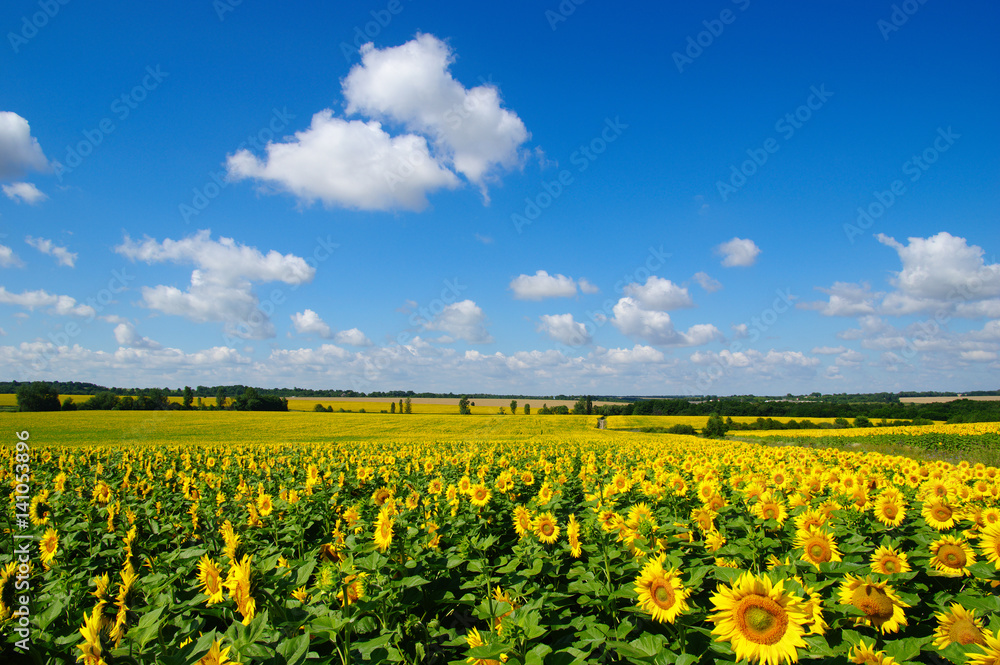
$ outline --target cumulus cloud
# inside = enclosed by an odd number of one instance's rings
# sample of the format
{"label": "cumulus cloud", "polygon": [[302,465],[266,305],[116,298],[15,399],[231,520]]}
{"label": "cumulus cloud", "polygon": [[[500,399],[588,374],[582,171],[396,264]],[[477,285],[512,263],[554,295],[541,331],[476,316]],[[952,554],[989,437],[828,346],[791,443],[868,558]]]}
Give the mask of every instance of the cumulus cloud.
{"label": "cumulus cloud", "polygon": [[809,352],[816,355],[836,355],[841,354],[847,351],[847,347],[841,345],[836,347],[825,346],[819,347],[815,347]]}
{"label": "cumulus cloud", "polygon": [[877,301],[885,294],[872,292],[868,283],[857,284],[842,282],[836,282],[831,288],[816,287],[817,290],[829,295],[829,301],[817,301],[800,303],[796,306],[802,309],[815,310],[826,316],[847,316],[851,317],[872,314],[876,312]]}
{"label": "cumulus cloud", "polygon": [[638,301],[631,297],[622,297],[613,308],[612,324],[626,336],[643,340],[658,346],[698,346],[723,337],[720,332],[713,324],[695,324],[684,333],[676,331],[668,312],[645,310]]}
{"label": "cumulus cloud", "polygon": [[307,308],[304,312],[292,314],[290,318],[297,333],[302,334],[315,334],[323,338],[329,338],[332,332],[330,326],[326,324],[316,312]]}
{"label": "cumulus cloud", "polygon": [[723,288],[722,284],[704,272],[698,272],[692,277],[700,286],[704,290],[709,293],[713,293]]}
{"label": "cumulus cloud", "polygon": [[25,241],[28,245],[43,253],[54,257],[59,265],[70,267],[74,267],[78,254],[71,252],[65,247],[55,245],[51,240],[40,238],[35,238],[31,236],[26,236]]}
{"label": "cumulus cloud", "polygon": [[16,182],[9,185],[3,185],[2,190],[7,197],[15,202],[33,205],[47,198],[47,196],[37,188],[34,184],[25,182]]}
{"label": "cumulus cloud", "polygon": [[722,257],[722,265],[726,267],[747,267],[752,266],[755,262],[757,257],[761,252],[760,248],[752,240],[735,237],[730,240],[717,246],[714,251]]}
{"label": "cumulus cloud", "polygon": [[139,243],[126,236],[124,242],[114,250],[134,261],[150,263],[170,262],[195,265],[188,290],[184,291],[172,286],[142,287],[143,303],[148,308],[200,322],[225,322],[227,334],[244,338],[263,339],[275,336],[274,327],[267,314],[259,308],[259,300],[252,290],[254,282],[280,282],[296,285],[311,281],[316,271],[303,258],[290,254],[283,255],[273,250],[265,255],[255,248],[236,243],[234,239],[222,237],[217,241],[210,239],[210,231],[204,230],[181,240],[164,239],[161,243],[148,237]]}
{"label": "cumulus cloud", "polygon": [[117,325],[114,330],[114,335],[117,342],[120,346],[141,349],[161,349],[162,345],[146,337],[140,336],[136,331],[133,324],[126,322],[122,322]]}
{"label": "cumulus cloud", "polygon": [[91,306],[77,303],[71,296],[51,294],[43,290],[27,291],[17,294],[7,291],[5,287],[0,286],[0,303],[20,306],[32,311],[37,308],[48,307],[49,313],[66,316],[75,316],[91,318],[96,316],[96,310]]}
{"label": "cumulus cloud", "polygon": [[6,268],[13,267],[23,267],[23,263],[10,247],[0,244],[0,267]]}
{"label": "cumulus cloud", "polygon": [[814,368],[822,363],[819,359],[810,357],[799,351],[779,351],[772,349],[765,353],[755,349],[736,352],[726,349],[718,352],[697,351],[690,356],[691,362],[700,365],[716,365],[726,368],[743,369],[758,374],[773,374],[789,369],[807,369]]}
{"label": "cumulus cloud", "polygon": [[574,297],[577,292],[577,282],[572,278],[561,274],[551,275],[544,270],[539,270],[533,275],[521,274],[510,282],[509,287],[514,293],[514,299],[539,301],[547,298],[564,297]]}
{"label": "cumulus cloud", "polygon": [[623,290],[624,294],[637,300],[643,308],[648,310],[667,311],[695,306],[687,289],[675,284],[670,280],[653,275],[648,278],[645,284],[631,283],[626,285]]}
{"label": "cumulus cloud", "polygon": [[485,343],[492,343],[493,339],[486,329],[486,320],[483,311],[474,301],[467,299],[455,303],[449,304],[429,321],[422,322],[424,329],[443,332],[448,336],[455,339],[460,339],[472,344]]}
{"label": "cumulus cloud", "polygon": [[[501,171],[515,167],[523,160],[520,147],[530,136],[518,115],[504,108],[497,88],[488,83],[469,89],[454,79],[449,70],[455,56],[446,44],[432,35],[422,34],[400,46],[378,50],[370,43],[361,48],[362,62],[354,66],[342,84],[348,114],[363,115],[368,121],[340,119],[329,108],[314,114],[311,126],[287,141],[268,144],[264,159],[242,149],[227,158],[228,173],[235,180],[251,178],[289,192],[308,204],[318,199],[328,205],[366,210],[423,210],[427,205],[427,194],[443,188],[454,189],[462,183],[457,174],[479,187],[487,201],[486,184]],[[407,133],[393,136],[383,129],[383,122],[405,127]]]}
{"label": "cumulus cloud", "polygon": [[339,344],[345,344],[358,347],[365,347],[372,346],[372,342],[362,331],[357,328],[351,328],[351,329],[338,332],[334,337],[334,341]]}
{"label": "cumulus cloud", "polygon": [[592,339],[583,323],[576,322],[571,313],[556,315],[544,315],[540,316],[540,322],[536,328],[538,332],[544,332],[550,339],[569,346],[583,346],[591,343]]}
{"label": "cumulus cloud", "polygon": [[6,180],[18,177],[29,171],[43,171],[49,168],[49,164],[36,138],[32,137],[29,124],[27,120],[15,113],[7,111],[0,111],[0,179]]}

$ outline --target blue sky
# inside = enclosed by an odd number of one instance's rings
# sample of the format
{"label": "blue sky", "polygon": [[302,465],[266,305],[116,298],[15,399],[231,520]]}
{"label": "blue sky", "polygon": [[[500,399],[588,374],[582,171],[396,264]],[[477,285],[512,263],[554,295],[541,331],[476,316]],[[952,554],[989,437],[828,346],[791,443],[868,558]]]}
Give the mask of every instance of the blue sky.
{"label": "blue sky", "polygon": [[995,389],[1000,361],[1000,136],[996,120],[1000,106],[1000,10],[993,3],[891,2],[763,3],[745,0],[628,7],[594,1],[477,5],[405,1],[288,4],[207,0],[174,6],[8,1],[0,16],[0,329],[0,361],[5,379],[71,379],[123,386],[243,383],[264,386],[542,394],[718,394]]}

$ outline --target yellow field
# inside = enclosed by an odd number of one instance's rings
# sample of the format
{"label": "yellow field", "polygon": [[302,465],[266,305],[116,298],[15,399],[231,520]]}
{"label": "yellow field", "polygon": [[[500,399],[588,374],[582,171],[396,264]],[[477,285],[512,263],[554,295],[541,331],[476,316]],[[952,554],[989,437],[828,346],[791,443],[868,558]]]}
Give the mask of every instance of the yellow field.
{"label": "yellow field", "polygon": [[[652,427],[664,427],[668,428],[675,425],[689,425],[699,430],[704,428],[709,416],[663,416],[641,415],[639,416],[611,416],[607,418],[607,427],[613,429],[626,429]],[[742,423],[751,423],[757,421],[756,417],[733,416],[732,421]],[[833,422],[836,418],[808,418],[814,423]],[[794,419],[798,421],[805,420],[800,418],[777,417],[772,419],[781,422],[787,422]]]}
{"label": "yellow field", "polygon": [[[782,430],[782,435],[793,437],[849,436],[853,437],[886,435],[891,436],[911,436],[931,434],[950,435],[971,435],[994,434],[1000,433],[1000,422],[956,424],[937,423],[933,425],[919,426],[881,427],[840,429],[793,430]],[[732,433],[741,436],[745,435],[762,437],[775,436],[775,431],[759,430],[747,430]]]}

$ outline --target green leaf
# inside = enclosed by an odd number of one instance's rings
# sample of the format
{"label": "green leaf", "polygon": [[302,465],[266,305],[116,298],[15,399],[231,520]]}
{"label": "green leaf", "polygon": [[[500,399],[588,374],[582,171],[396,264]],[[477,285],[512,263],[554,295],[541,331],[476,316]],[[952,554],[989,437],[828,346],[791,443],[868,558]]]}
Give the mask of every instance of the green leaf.
{"label": "green leaf", "polygon": [[525,665],[543,665],[545,656],[552,652],[551,647],[543,644],[539,644],[529,651],[525,656]]}
{"label": "green leaf", "polygon": [[933,637],[930,636],[921,638],[913,637],[887,641],[885,645],[885,650],[888,655],[899,661],[907,661],[916,659],[919,655],[923,646],[929,643]]}
{"label": "green leaf", "polygon": [[138,623],[128,634],[137,644],[140,650],[143,650],[148,642],[158,634],[159,628],[162,623],[160,619],[165,607],[161,606],[152,611],[145,614],[140,618]]}
{"label": "green leaf", "polygon": [[310,633],[307,631],[297,636],[284,641],[278,646],[276,650],[279,655],[283,656],[287,665],[298,665],[304,661],[308,652],[310,641]]}

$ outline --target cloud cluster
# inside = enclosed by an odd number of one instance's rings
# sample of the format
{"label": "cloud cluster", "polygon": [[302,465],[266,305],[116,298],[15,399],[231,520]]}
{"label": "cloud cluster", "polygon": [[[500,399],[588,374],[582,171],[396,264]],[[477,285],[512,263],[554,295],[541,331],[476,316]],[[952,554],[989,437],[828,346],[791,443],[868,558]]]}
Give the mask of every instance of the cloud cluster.
{"label": "cloud cluster", "polygon": [[[30,171],[43,171],[49,169],[49,164],[36,138],[31,135],[30,126],[26,119],[15,113],[7,111],[0,111],[0,180],[8,180],[19,177]],[[3,191],[8,192],[6,186]]]}
{"label": "cloud cluster", "polygon": [[[430,34],[422,34],[400,46],[380,50],[368,43],[361,49],[362,62],[354,66],[342,84],[348,115],[362,115],[366,120],[340,118],[329,108],[314,114],[310,127],[281,142],[268,143],[263,158],[243,149],[227,157],[227,167],[231,180],[251,179],[292,194],[305,203],[321,200],[325,205],[365,210],[422,210],[428,205],[427,195],[438,190],[459,188],[462,176],[486,194],[487,183],[500,172],[517,166],[523,160],[520,147],[530,136],[518,115],[504,108],[497,88],[487,82],[468,90],[451,76],[450,67],[455,58],[448,45]],[[391,135],[384,124],[402,126],[406,133]]]}
{"label": "cloud cluster", "polygon": [[509,283],[509,288],[514,294],[514,299],[537,301],[549,298],[576,296],[578,287],[581,293],[590,294],[598,293],[599,289],[584,278],[577,280],[561,274],[551,275],[546,270],[539,270],[533,275],[521,274]]}

